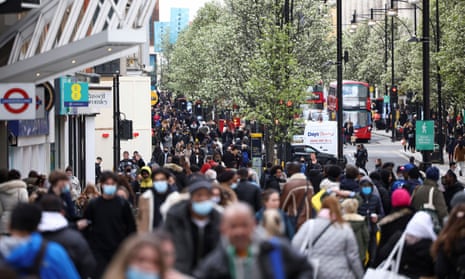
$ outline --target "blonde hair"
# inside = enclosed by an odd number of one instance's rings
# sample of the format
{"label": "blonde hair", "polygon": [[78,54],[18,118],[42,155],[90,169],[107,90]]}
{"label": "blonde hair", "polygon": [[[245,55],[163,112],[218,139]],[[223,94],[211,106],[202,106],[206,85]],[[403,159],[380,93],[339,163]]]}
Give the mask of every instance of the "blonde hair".
{"label": "blonde hair", "polygon": [[358,200],[350,198],[344,200],[341,205],[345,213],[351,214],[356,213],[357,213],[359,205],[359,204]]}
{"label": "blonde hair", "polygon": [[153,234],[148,233],[144,234],[140,234],[131,236],[125,240],[109,265],[102,279],[125,279],[125,274],[130,262],[139,251],[144,247],[149,246],[155,250],[158,255],[158,260],[157,264],[160,269],[160,278],[164,278],[166,267],[163,259],[161,245],[161,243]]}
{"label": "blonde hair", "polygon": [[262,225],[266,232],[267,232],[269,236],[283,236],[285,232],[285,228],[283,219],[280,213],[277,209],[266,209],[263,214]]}

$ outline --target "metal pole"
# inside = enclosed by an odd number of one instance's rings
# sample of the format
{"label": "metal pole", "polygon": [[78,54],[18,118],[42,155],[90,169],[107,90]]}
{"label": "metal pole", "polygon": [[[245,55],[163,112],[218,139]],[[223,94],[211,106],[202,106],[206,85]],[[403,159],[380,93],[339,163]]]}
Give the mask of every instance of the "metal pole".
{"label": "metal pole", "polygon": [[113,157],[113,167],[115,172],[117,173],[120,159],[120,138],[119,134],[120,118],[120,113],[119,90],[119,72],[113,76],[113,109],[114,113],[113,118],[113,150],[114,148]]}
{"label": "metal pole", "polygon": [[[438,141],[440,149],[440,163],[444,165],[444,158],[443,149],[444,145],[443,124],[443,117],[442,94],[442,83],[439,64],[437,64],[437,83],[438,105],[438,118],[439,126]],[[440,21],[439,4],[439,0],[436,0],[436,52],[439,53],[440,51]]]}
{"label": "metal pole", "polygon": [[[394,46],[394,19],[395,18],[391,17],[391,89],[394,87],[395,83],[395,64],[394,57],[395,59]],[[395,118],[395,104],[393,99],[391,95],[390,100],[391,106],[390,111],[391,109],[391,119],[392,133],[391,138],[394,143],[396,139],[395,133],[396,135]],[[393,8],[392,6],[391,4],[391,8]]]}
{"label": "metal pole", "polygon": [[[430,32],[429,28],[430,14],[430,5],[429,0],[423,0],[423,3],[422,30],[423,28],[422,37],[423,67],[423,120],[431,120],[430,111],[430,55]],[[423,162],[426,168],[430,163],[430,155],[429,151],[423,151]]]}
{"label": "metal pole", "polygon": [[337,5],[336,9],[337,17],[337,25],[336,29],[337,37],[337,93],[337,118],[338,140],[338,147],[337,152],[339,163],[342,164],[344,160],[343,155],[343,111],[342,113],[343,105],[342,97],[343,81],[343,69],[342,60],[343,56],[342,41],[342,0],[337,0]]}

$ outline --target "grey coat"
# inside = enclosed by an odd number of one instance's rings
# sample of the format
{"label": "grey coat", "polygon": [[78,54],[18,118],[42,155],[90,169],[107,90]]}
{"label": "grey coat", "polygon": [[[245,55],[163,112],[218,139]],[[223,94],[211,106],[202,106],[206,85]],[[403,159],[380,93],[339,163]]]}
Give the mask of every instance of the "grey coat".
{"label": "grey coat", "polygon": [[[310,251],[309,259],[319,259],[319,266],[317,272],[317,279],[356,279],[363,278],[364,271],[359,256],[359,249],[353,231],[348,223],[340,225],[335,223],[330,226],[321,236]],[[329,219],[317,218],[305,222],[292,241],[292,245],[303,252],[302,246],[306,245],[308,237],[312,239],[318,236],[329,223]],[[313,227],[310,223],[314,222]]]}

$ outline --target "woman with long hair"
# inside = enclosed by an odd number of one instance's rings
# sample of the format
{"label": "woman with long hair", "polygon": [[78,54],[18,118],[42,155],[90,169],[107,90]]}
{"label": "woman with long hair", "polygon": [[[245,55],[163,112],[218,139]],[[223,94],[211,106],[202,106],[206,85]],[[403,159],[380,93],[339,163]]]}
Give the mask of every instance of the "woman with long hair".
{"label": "woman with long hair", "polygon": [[438,278],[443,278],[454,279],[465,278],[465,204],[460,204],[454,207],[444,228],[432,246],[432,255],[435,260],[435,272]]}
{"label": "woman with long hair", "polygon": [[265,211],[270,210],[277,210],[280,215],[282,224],[284,229],[284,236],[287,236],[288,239],[292,239],[295,233],[295,229],[290,219],[286,213],[280,209],[280,199],[279,192],[274,189],[266,189],[262,194],[262,201],[263,207],[256,213],[256,217],[257,223],[261,224],[265,227],[263,222],[264,216]]}
{"label": "woman with long hair", "polygon": [[125,240],[104,274],[103,279],[133,279],[146,278],[161,279],[165,278],[166,267],[163,258],[163,254],[161,244],[152,234],[141,234],[137,235],[134,235]]}
{"label": "woman with long hair", "polygon": [[318,279],[345,279],[362,278],[364,271],[359,256],[359,251],[355,236],[349,224],[343,220],[339,202],[336,197],[328,196],[322,200],[322,207],[318,214],[317,218],[308,220],[305,222],[292,240],[292,245],[307,255],[307,256],[312,263]]}

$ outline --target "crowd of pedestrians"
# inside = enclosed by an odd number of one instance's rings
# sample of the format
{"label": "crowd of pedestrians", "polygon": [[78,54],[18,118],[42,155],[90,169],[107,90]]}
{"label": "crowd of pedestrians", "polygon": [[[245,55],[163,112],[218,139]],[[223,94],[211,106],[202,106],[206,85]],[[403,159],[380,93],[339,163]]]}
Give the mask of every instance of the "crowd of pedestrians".
{"label": "crowd of pedestrians", "polygon": [[[64,171],[55,171],[44,177],[32,171],[25,179],[15,170],[0,170],[0,278],[78,278],[132,279],[145,278],[179,279],[196,278],[201,279],[316,278],[320,279],[345,278],[364,278],[366,271],[383,263],[397,247],[402,246],[398,273],[409,278],[465,278],[465,191],[452,167],[442,178],[437,167],[430,167],[423,172],[413,163],[397,166],[377,158],[375,169],[367,170],[365,164],[348,165],[343,168],[335,165],[322,165],[313,154],[308,161],[288,162],[284,167],[267,163],[260,178],[250,164],[248,145],[249,127],[225,127],[222,131],[215,125],[202,123],[188,112],[165,104],[153,111],[157,137],[153,156],[146,163],[138,152],[125,152],[116,172],[101,170],[102,157],[96,160],[97,183],[82,185],[69,168]],[[363,146],[359,146],[360,157],[364,159]]]}

